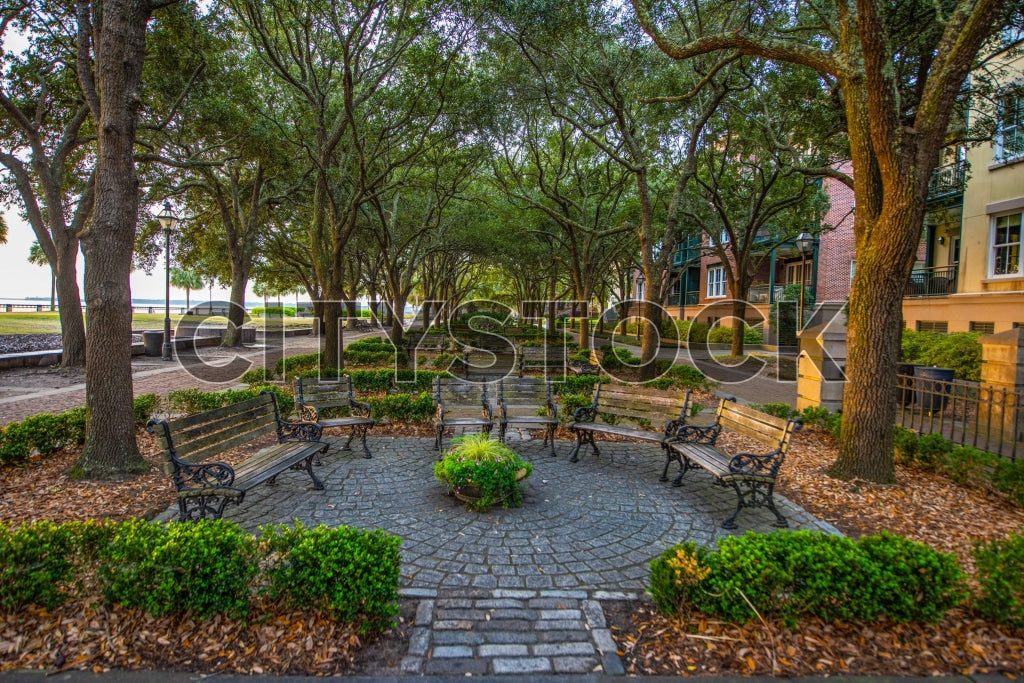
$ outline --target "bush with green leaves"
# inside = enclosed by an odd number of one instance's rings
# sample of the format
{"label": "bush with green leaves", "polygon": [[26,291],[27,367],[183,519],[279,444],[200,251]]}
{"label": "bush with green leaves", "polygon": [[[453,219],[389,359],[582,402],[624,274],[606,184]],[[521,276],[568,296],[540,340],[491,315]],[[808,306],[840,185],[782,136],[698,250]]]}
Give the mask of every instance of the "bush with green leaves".
{"label": "bush with green leaves", "polygon": [[221,520],[200,520],[196,522],[156,524],[140,520],[131,520],[121,524],[98,554],[97,580],[105,600],[111,603],[143,609],[155,616],[191,612],[201,619],[220,613],[241,617],[248,613],[251,588],[259,568],[255,540],[237,524]]}
{"label": "bush with green leaves", "polygon": [[639,365],[640,361],[630,350],[624,347],[614,347],[610,345],[604,345],[599,348],[603,353],[603,357],[601,361],[601,366],[607,371],[619,369],[626,367],[635,367]]}
{"label": "bush with green leaves", "polygon": [[975,604],[975,608],[986,616],[1014,628],[1024,629],[1024,532],[1018,532],[1003,540],[995,540],[977,543],[972,551],[977,570],[977,579],[980,585],[980,594]]}
{"label": "bush with green leaves", "polygon": [[672,616],[690,608],[740,624],[760,616],[781,618],[791,626],[804,617],[817,616],[829,621],[842,620],[873,621],[883,614],[897,621],[937,621],[948,610],[966,598],[965,579],[953,555],[942,554],[927,546],[889,533],[864,537],[856,542],[844,537],[806,531],[759,534],[750,532],[740,537],[725,537],[714,552],[703,551],[688,543],[671,547],[652,561],[650,591],[659,610]]}
{"label": "bush with green leaves", "polygon": [[249,370],[242,374],[239,380],[240,382],[248,385],[257,384],[266,384],[272,380],[272,375],[268,373],[266,368],[262,367],[257,367]]}
{"label": "bush with green leaves", "polygon": [[905,329],[902,338],[902,358],[904,362],[954,369],[956,379],[972,381],[980,381],[981,375],[982,348],[978,340],[982,335],[976,332],[961,332],[946,334],[931,332],[921,332]]}
{"label": "bush with green leaves", "polygon": [[216,392],[208,392],[193,388],[172,391],[167,394],[167,403],[172,410],[180,411],[186,414],[193,414],[213,410],[220,407],[256,398],[263,391],[269,391],[275,394],[280,412],[283,417],[290,414],[294,407],[294,398],[290,390],[279,385],[264,385],[254,384],[245,389],[232,389]]}
{"label": "bush with green leaves", "polygon": [[0,523],[0,606],[12,610],[27,605],[37,605],[51,608],[62,604],[68,596],[65,588],[73,577],[75,567],[74,558],[76,551],[74,524],[58,525],[48,521],[41,521],[31,524],[22,524],[16,527]]}
{"label": "bush with green leaves", "polygon": [[469,507],[478,511],[485,511],[498,502],[505,508],[518,507],[522,504],[522,490],[517,477],[520,471],[525,471],[525,476],[529,477],[533,470],[532,464],[522,459],[520,455],[499,441],[492,439],[488,433],[482,433],[457,437],[453,439],[451,448],[434,467],[435,478],[457,494],[473,487],[479,495],[475,500],[467,501]]}
{"label": "bush with green leaves", "polygon": [[[712,343],[727,344],[731,343],[733,330],[731,326],[719,325],[710,329],[707,336],[707,342]],[[761,332],[754,328],[744,325],[743,340],[745,344],[760,344],[764,341]]]}
{"label": "bush with green leaves", "polygon": [[568,375],[552,384],[555,394],[563,396],[569,394],[581,394],[592,395],[594,386],[599,383],[610,383],[610,378],[604,376],[594,375]]}
{"label": "bush with green leaves", "polygon": [[784,419],[790,419],[798,416],[800,413],[793,408],[788,403],[780,403],[752,404],[751,407],[763,413]]}
{"label": "bush with green leaves", "polygon": [[266,307],[254,307],[252,310],[252,315],[256,317],[280,316],[289,317],[296,317],[296,310],[294,307],[276,306],[268,306]]}
{"label": "bush with green leaves", "polygon": [[283,525],[262,527],[262,541],[268,560],[265,572],[269,594],[299,608],[311,607],[328,611],[335,618],[350,622],[362,617],[362,631],[382,631],[392,626],[398,610],[397,595],[401,561],[399,551],[401,539],[380,530],[367,531],[346,527],[329,528],[323,525],[307,529],[297,522],[293,529]]}
{"label": "bush with green leaves", "polygon": [[998,463],[992,475],[992,481],[995,488],[1005,494],[1011,501],[1020,506],[1024,506],[1024,458],[1013,461],[1001,459]]}
{"label": "bush with green leaves", "polygon": [[811,427],[825,430],[832,434],[834,438],[839,439],[841,430],[841,414],[831,412],[826,408],[818,406],[807,406],[800,414],[805,427]]}
{"label": "bush with green leaves", "polygon": [[301,354],[278,359],[274,367],[274,375],[280,377],[289,376],[296,372],[318,368],[322,365],[323,357],[322,351],[313,353]]}
{"label": "bush with green leaves", "polygon": [[574,393],[562,393],[560,399],[561,408],[560,413],[560,420],[567,423],[575,421],[574,413],[577,409],[582,407],[589,406],[592,401],[592,396],[588,394]]}
{"label": "bush with green leaves", "polygon": [[[0,427],[0,462],[18,462],[26,459],[35,453],[45,457],[63,448],[83,443],[85,439],[86,411],[83,406],[56,414],[43,413]],[[162,400],[155,394],[144,394],[134,399],[133,411],[136,424],[143,425],[160,406]]]}
{"label": "bush with green leaves", "polygon": [[694,389],[709,392],[718,386],[718,382],[709,379],[697,368],[687,365],[676,365],[666,368],[660,361],[656,361],[656,370],[663,375],[656,379],[644,383],[644,385],[656,389]]}
{"label": "bush with green leaves", "polygon": [[409,393],[391,394],[380,396],[370,396],[366,400],[371,407],[374,418],[379,420],[385,418],[396,420],[412,422],[427,422],[434,416],[436,408],[433,398],[429,392],[423,392],[415,395]]}

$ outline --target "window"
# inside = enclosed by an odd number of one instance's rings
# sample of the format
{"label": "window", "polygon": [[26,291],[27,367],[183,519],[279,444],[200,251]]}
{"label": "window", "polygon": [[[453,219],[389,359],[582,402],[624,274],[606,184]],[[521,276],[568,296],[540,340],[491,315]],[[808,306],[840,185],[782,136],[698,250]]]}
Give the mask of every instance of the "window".
{"label": "window", "polygon": [[1023,40],[1024,40],[1024,29],[1012,26],[1003,29],[1001,33],[1001,42],[1004,47],[1009,47]]}
{"label": "window", "polygon": [[722,229],[719,234],[717,238],[712,235],[710,238],[710,242],[712,246],[724,246],[730,242],[729,234],[727,230]]}
{"label": "window", "polygon": [[850,282],[852,283],[855,275],[856,269],[856,259],[851,259],[850,266]]}
{"label": "window", "polygon": [[680,282],[677,278],[677,280],[673,281],[671,288],[671,295],[678,295],[680,292]]}
{"label": "window", "polygon": [[1018,213],[995,217],[992,244],[992,275],[996,276],[1007,275],[1021,275],[1021,269],[1020,257],[1022,213]]}
{"label": "window", "polygon": [[1016,94],[1003,96],[999,104],[999,112],[995,142],[995,161],[1000,162],[1007,161],[1024,156],[1024,96]]}
{"label": "window", "polygon": [[707,272],[707,289],[706,294],[707,298],[726,297],[726,280],[724,267],[718,266],[716,267],[710,267]]}
{"label": "window", "polygon": [[985,334],[994,334],[994,322],[988,322],[970,321],[969,326],[969,330],[972,332],[979,332]]}
{"label": "window", "polygon": [[917,321],[917,331],[922,332],[936,332],[944,334],[948,332],[948,321]]}
{"label": "window", "polygon": [[[812,261],[807,261],[803,263],[798,262],[786,264],[786,284],[797,284],[802,283],[809,288],[811,283]],[[803,276],[801,279],[801,265],[803,265]]]}

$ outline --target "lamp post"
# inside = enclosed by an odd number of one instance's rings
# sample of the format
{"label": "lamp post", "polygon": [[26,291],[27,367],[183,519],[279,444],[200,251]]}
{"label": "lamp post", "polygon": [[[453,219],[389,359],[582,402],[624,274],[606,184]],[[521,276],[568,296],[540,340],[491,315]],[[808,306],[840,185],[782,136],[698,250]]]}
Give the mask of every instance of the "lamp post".
{"label": "lamp post", "polygon": [[169,202],[164,202],[163,210],[157,217],[165,237],[165,308],[164,331],[164,341],[162,349],[162,360],[172,360],[171,327],[170,322],[170,240],[171,234],[178,224],[178,219],[173,212]]}
{"label": "lamp post", "polygon": [[800,284],[798,318],[798,334],[803,331],[804,319],[804,295],[806,276],[806,259],[808,254],[812,253],[814,246],[814,236],[804,230],[795,240],[796,244],[801,256]]}
{"label": "lamp post", "polygon": [[[645,312],[643,303],[646,299],[645,284],[645,276],[642,270],[640,271],[636,278],[637,286],[637,290],[638,312],[640,313],[639,320],[643,319],[642,317]],[[642,331],[640,326],[638,323],[638,335],[642,336]]]}

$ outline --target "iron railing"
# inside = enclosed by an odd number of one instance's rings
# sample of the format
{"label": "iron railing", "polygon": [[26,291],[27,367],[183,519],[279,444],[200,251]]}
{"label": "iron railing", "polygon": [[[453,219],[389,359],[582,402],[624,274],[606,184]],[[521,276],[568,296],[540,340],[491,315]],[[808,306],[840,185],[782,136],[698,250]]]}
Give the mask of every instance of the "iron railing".
{"label": "iron railing", "polygon": [[906,297],[944,296],[955,293],[957,289],[958,266],[953,265],[927,268],[914,269],[911,274],[905,294]]}
{"label": "iron railing", "polygon": [[772,288],[766,285],[764,286],[755,286],[750,288],[747,297],[748,302],[756,304],[767,304],[780,299],[785,287],[782,285],[776,285],[774,288],[774,297],[771,296],[772,292]]}
{"label": "iron railing", "polygon": [[897,398],[899,405],[897,423],[921,434],[936,433],[959,444],[990,452],[1015,461],[1019,452],[1024,454],[1024,395],[996,386],[957,380],[944,380],[897,374]]}
{"label": "iron railing", "polygon": [[963,193],[965,186],[967,165],[965,161],[961,160],[935,168],[930,179],[927,199],[931,201],[951,195]]}

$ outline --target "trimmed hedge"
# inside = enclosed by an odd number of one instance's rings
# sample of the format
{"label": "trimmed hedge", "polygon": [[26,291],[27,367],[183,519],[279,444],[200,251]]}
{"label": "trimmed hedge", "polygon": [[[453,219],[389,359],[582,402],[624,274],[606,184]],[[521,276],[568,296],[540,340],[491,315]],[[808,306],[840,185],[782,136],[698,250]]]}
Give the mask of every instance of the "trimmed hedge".
{"label": "trimmed hedge", "polygon": [[[22,421],[10,423],[0,428],[0,462],[21,462],[35,453],[45,457],[65,447],[83,443],[85,438],[86,412],[85,407],[79,407],[56,414],[45,413],[29,417]],[[137,424],[144,425],[151,415],[160,407],[161,398],[155,394],[144,394],[134,399],[134,417]]]}
{"label": "trimmed hedge", "polygon": [[690,609],[738,623],[750,621],[758,615],[780,617],[791,626],[804,617],[817,616],[829,621],[872,621],[884,614],[898,622],[939,620],[947,610],[967,598],[966,582],[954,555],[937,552],[928,546],[888,533],[864,537],[856,542],[844,537],[806,531],[761,534],[749,532],[742,537],[723,537],[718,550],[712,552],[691,542],[673,546],[651,562],[650,592],[659,611],[673,616]]}
{"label": "trimmed hedge", "polygon": [[333,618],[360,622],[364,631],[387,629],[392,625],[397,609],[401,538],[378,531],[365,531],[344,527],[273,527],[262,529],[262,539],[255,538],[230,521],[220,520],[158,524],[134,520],[120,522],[40,522],[13,527],[0,523],[0,607],[13,611],[30,604],[53,608],[71,598],[101,594],[106,603],[142,609],[155,616],[166,614],[191,614],[202,619],[219,613],[237,617],[247,615],[254,597],[265,592],[284,603],[285,609],[312,607],[329,612]]}
{"label": "trimmed hedge", "polygon": [[1024,628],[1024,532],[1019,532],[1003,540],[976,544],[973,553],[977,569],[977,577],[981,588],[979,597],[975,604],[977,610],[988,617],[1015,628]]}
{"label": "trimmed hedge", "polygon": [[322,525],[308,530],[297,522],[293,529],[283,525],[262,527],[262,544],[267,562],[265,573],[270,597],[281,598],[294,607],[313,607],[330,613],[334,618],[349,622],[363,617],[363,631],[382,631],[391,626],[398,612],[397,595],[401,561],[399,551],[401,539],[380,530],[366,531],[347,527],[329,528]]}
{"label": "trimmed hedge", "polygon": [[276,394],[279,410],[282,416],[290,414],[294,407],[294,399],[290,390],[279,385],[269,384],[265,385],[256,384],[244,389],[230,389],[218,392],[207,392],[194,388],[171,391],[166,398],[169,408],[189,414],[193,414],[215,409],[227,405],[255,398],[264,390],[268,390]]}

